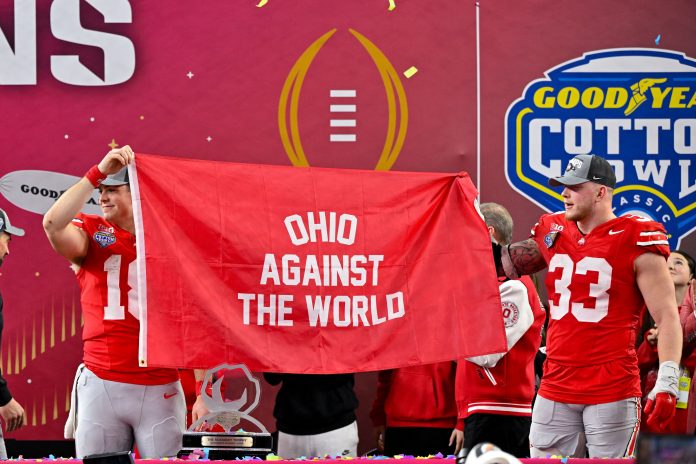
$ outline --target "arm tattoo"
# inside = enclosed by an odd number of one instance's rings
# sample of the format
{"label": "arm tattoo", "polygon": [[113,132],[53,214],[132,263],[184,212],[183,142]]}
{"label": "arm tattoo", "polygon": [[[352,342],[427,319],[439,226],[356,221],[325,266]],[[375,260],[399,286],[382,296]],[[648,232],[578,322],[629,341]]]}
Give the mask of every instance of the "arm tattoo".
{"label": "arm tattoo", "polygon": [[536,242],[532,239],[528,239],[524,241],[514,243],[509,246],[509,253],[510,259],[516,270],[519,275],[529,275],[542,270],[547,267],[547,265],[540,251]]}

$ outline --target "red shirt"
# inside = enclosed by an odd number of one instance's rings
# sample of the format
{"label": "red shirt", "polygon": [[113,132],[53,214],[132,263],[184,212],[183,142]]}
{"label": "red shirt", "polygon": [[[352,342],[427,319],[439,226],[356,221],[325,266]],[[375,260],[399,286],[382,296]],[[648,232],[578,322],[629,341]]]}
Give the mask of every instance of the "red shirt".
{"label": "red shirt", "polygon": [[645,303],[636,282],[634,260],[643,253],[655,253],[668,258],[669,248],[665,230],[661,224],[633,215],[619,217],[606,222],[585,236],[579,231],[576,223],[565,219],[564,212],[543,215],[532,231],[532,237],[537,243],[548,265],[546,282],[550,308],[550,313],[547,337],[547,358],[539,394],[547,399],[564,403],[595,404],[616,401],[641,395],[635,347],[636,332]]}
{"label": "red shirt", "polygon": [[139,325],[136,286],[135,259],[136,255],[135,238],[132,234],[108,222],[99,216],[79,214],[71,223],[83,230],[89,238],[88,250],[77,274],[81,290],[81,302],[84,322],[83,335],[85,365],[99,377],[106,380],[145,385],[156,385],[169,383],[179,379],[176,369],[138,367],[138,351]]}

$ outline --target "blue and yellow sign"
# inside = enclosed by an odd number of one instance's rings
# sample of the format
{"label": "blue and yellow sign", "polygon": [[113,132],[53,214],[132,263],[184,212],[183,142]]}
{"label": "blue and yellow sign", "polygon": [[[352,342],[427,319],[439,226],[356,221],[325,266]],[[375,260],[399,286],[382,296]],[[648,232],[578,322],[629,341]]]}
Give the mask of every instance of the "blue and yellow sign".
{"label": "blue and yellow sign", "polygon": [[578,154],[591,153],[605,157],[613,165],[618,183],[614,191],[614,208],[617,215],[631,213],[646,216],[663,223],[671,235],[670,246],[677,248],[680,240],[696,228],[696,61],[680,52],[649,49],[615,49],[587,53],[581,58],[564,63],[546,72],[545,77],[529,84],[521,97],[509,107],[506,117],[506,175],[511,187],[547,211],[562,210],[561,189],[547,186],[547,178],[561,175],[569,159]]}

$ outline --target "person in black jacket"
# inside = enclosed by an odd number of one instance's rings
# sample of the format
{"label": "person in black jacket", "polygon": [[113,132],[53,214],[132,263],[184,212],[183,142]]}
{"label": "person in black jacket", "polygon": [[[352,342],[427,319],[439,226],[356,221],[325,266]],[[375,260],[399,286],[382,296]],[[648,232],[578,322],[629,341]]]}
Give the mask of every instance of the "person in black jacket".
{"label": "person in black jacket", "polygon": [[278,432],[278,455],[287,459],[303,457],[317,457],[342,455],[357,456],[358,432],[355,411],[358,405],[358,401],[354,391],[354,374],[315,375],[303,374],[285,374],[265,373],[264,378],[272,385],[282,384],[276,396],[274,411]]}
{"label": "person in black jacket", "polygon": [[[7,432],[14,431],[27,424],[26,416],[22,407],[12,396],[5,380],[0,371],[0,416],[5,423]],[[12,226],[6,213],[0,208],[0,267],[9,253],[9,244],[12,236],[23,236],[25,230]],[[8,458],[2,434],[2,430],[0,428],[0,458],[4,460]],[[3,311],[3,301],[1,293],[0,295],[0,346],[1,344],[2,331],[4,324]]]}

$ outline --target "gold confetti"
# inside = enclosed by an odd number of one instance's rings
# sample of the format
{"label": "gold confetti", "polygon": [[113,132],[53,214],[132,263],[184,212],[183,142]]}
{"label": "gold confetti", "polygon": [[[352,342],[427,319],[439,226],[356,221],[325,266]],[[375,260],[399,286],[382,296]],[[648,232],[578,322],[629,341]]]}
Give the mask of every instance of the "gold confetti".
{"label": "gold confetti", "polygon": [[268,0],[262,0],[256,5],[259,9],[260,8],[264,6],[268,3]]}
{"label": "gold confetti", "polygon": [[393,11],[396,7],[395,0],[389,0],[389,4],[388,11]]}
{"label": "gold confetti", "polygon": [[120,146],[119,145],[115,140],[113,137],[111,143],[108,144],[109,148],[110,146],[112,150]]}
{"label": "gold confetti", "polygon": [[418,69],[414,66],[412,66],[405,71],[403,73],[406,78],[410,78],[418,72]]}

